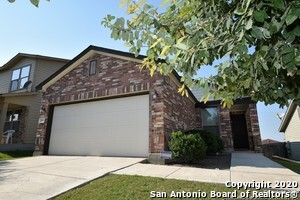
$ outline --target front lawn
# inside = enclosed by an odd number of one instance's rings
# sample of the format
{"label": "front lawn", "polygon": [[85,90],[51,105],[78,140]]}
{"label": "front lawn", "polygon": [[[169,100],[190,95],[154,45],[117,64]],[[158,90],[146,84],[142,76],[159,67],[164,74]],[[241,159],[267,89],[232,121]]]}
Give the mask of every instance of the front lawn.
{"label": "front lawn", "polygon": [[[130,200],[135,199],[150,199],[150,191],[163,192],[167,192],[168,197],[170,197],[172,191],[179,192],[185,191],[186,192],[198,192],[200,190],[207,193],[207,197],[202,199],[217,199],[215,198],[210,198],[210,192],[212,191],[225,192],[234,191],[225,187],[225,184],[221,184],[203,183],[199,182],[168,179],[149,177],[136,176],[122,175],[109,175],[102,178],[96,180],[82,187],[72,190],[61,195],[56,198],[58,200],[73,199],[71,200],[92,199],[112,199],[121,200],[126,199]],[[184,199],[190,199],[188,198],[181,198]],[[175,199],[173,198],[167,198],[170,199]]]}
{"label": "front lawn", "polygon": [[15,159],[15,158],[30,157],[33,155],[33,151],[10,151],[6,152],[0,152],[0,161]]}
{"label": "front lawn", "polygon": [[298,163],[291,162],[289,161],[283,160],[276,158],[272,158],[272,160],[289,169],[299,174],[300,174],[300,164]]}

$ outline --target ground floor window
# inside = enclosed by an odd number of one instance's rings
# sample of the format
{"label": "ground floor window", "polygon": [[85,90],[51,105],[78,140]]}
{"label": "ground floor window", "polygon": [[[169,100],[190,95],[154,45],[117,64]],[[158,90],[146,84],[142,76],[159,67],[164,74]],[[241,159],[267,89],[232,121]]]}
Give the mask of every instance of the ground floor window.
{"label": "ground floor window", "polygon": [[211,107],[209,108],[204,108],[201,110],[202,116],[202,123],[203,129],[209,132],[216,134],[218,137],[219,135],[219,120],[218,111],[217,107]]}

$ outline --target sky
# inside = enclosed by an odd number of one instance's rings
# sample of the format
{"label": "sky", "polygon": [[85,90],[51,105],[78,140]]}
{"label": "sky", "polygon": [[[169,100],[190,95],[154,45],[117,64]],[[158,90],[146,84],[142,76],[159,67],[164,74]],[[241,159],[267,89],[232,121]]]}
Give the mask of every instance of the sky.
{"label": "sky", "polygon": [[[32,5],[29,0],[18,0],[14,3],[10,3],[5,0],[0,1],[0,13],[1,29],[0,36],[0,67],[7,62],[18,53],[26,53],[72,59],[90,45],[94,45],[122,51],[129,51],[122,41],[116,41],[110,38],[110,31],[102,26],[101,22],[106,15],[109,14],[119,17],[126,17],[125,9],[119,7],[121,0],[113,0],[109,1],[101,0],[49,0],[51,1],[41,0],[39,9]],[[266,106],[260,101],[257,105],[261,135],[262,139],[272,139],[280,141],[284,141],[284,134],[277,131],[281,122],[276,113],[284,113],[286,109],[280,109],[277,104]],[[207,76],[213,71],[208,67],[204,67],[198,74]],[[162,0],[151,0],[158,5]]]}

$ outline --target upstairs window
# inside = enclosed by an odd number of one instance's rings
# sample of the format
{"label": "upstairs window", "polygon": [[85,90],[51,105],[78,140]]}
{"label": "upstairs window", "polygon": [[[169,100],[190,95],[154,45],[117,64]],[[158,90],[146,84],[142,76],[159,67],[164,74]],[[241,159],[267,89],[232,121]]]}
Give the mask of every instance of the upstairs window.
{"label": "upstairs window", "polygon": [[91,75],[95,75],[96,74],[96,70],[97,62],[96,60],[92,60],[93,61],[90,61],[89,69],[89,73],[90,77]]}
{"label": "upstairs window", "polygon": [[219,135],[219,124],[218,109],[216,107],[213,107],[209,108],[203,108],[202,111],[202,123],[203,129],[209,132],[216,134],[218,137]]}
{"label": "upstairs window", "polygon": [[28,65],[21,68],[13,70],[12,75],[10,91],[14,91],[17,90],[22,89],[24,85],[29,79],[30,69],[30,65]]}

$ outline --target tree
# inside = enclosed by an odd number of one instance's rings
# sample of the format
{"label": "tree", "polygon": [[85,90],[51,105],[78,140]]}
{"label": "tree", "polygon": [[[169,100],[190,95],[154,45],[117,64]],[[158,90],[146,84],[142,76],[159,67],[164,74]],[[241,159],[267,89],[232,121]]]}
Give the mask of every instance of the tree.
{"label": "tree", "polygon": [[[38,0],[30,0],[30,1],[34,6],[38,7],[40,1]],[[15,0],[6,0],[11,3],[15,2]],[[46,0],[49,1],[51,0]]]}
{"label": "tree", "polygon": [[[123,17],[117,18],[108,14],[101,23],[111,30],[111,37],[117,40],[122,40],[130,47],[130,51],[136,55],[140,53],[142,48],[146,48],[146,57],[141,66],[149,69],[152,76],[156,70],[167,76],[173,69],[182,74],[181,80],[184,84],[178,91],[186,95],[186,87],[192,87],[198,85],[204,88],[205,94],[201,100],[206,102],[211,94],[215,99],[222,98],[221,105],[230,107],[235,99],[248,96],[257,101],[263,101],[266,105],[276,103],[282,106],[287,105],[289,100],[293,100],[300,106],[300,53],[299,49],[300,31],[300,0],[294,0],[163,0],[161,9],[145,3],[147,0],[122,0],[120,7],[126,5],[130,19],[126,21]],[[205,65],[218,68],[217,76],[195,78],[197,71]],[[218,66],[211,66],[213,61],[221,58],[226,60]]]}

